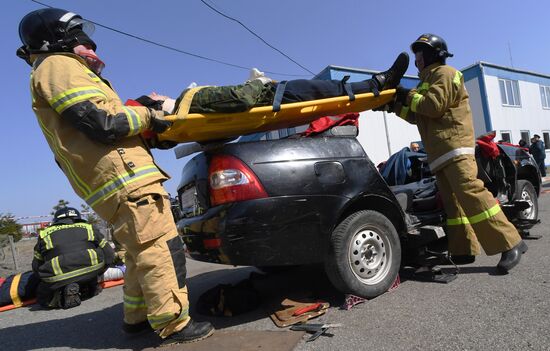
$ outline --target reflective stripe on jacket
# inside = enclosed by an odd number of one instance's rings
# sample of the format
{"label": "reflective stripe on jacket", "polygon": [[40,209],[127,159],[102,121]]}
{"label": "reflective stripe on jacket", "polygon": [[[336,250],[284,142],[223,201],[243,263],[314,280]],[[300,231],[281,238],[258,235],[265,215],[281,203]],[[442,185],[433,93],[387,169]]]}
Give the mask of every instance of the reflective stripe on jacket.
{"label": "reflective stripe on jacket", "polygon": [[436,63],[424,68],[420,74],[420,82],[416,89],[411,90],[407,98],[407,106],[396,106],[396,113],[404,119],[417,125],[426,150],[431,171],[435,172],[457,156],[465,154],[474,154],[475,146],[473,123],[468,94],[465,88],[462,73],[451,66]]}
{"label": "reflective stripe on jacket", "polygon": [[108,220],[114,211],[113,207],[105,210],[101,206],[104,200],[116,194],[126,194],[144,185],[168,179],[167,175],[155,164],[149,150],[139,135],[148,125],[154,111],[139,106],[125,107],[109,83],[91,72],[81,58],[68,52],[43,55],[33,55],[34,68],[31,77],[32,106],[42,130],[58,164],[66,175],[77,194],[96,210],[103,218]]}

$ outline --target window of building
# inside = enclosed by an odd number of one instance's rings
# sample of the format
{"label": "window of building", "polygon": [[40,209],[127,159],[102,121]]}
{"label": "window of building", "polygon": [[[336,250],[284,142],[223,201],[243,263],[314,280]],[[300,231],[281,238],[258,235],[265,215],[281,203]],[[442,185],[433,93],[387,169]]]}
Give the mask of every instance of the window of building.
{"label": "window of building", "polygon": [[502,103],[505,106],[521,106],[518,81],[514,80],[503,79],[499,79],[499,83]]}
{"label": "window of building", "polygon": [[521,132],[520,130],[521,136],[521,140],[525,141],[528,145],[530,142],[530,132],[528,131],[522,130]]}
{"label": "window of building", "polygon": [[546,109],[550,109],[550,87],[548,86],[540,86],[540,90],[542,105],[542,107]]}
{"label": "window of building", "polygon": [[548,131],[543,131],[543,140],[545,145],[545,149],[550,149],[550,132]]}
{"label": "window of building", "polygon": [[501,131],[501,141],[502,141],[506,142],[511,143],[511,132],[509,131]]}

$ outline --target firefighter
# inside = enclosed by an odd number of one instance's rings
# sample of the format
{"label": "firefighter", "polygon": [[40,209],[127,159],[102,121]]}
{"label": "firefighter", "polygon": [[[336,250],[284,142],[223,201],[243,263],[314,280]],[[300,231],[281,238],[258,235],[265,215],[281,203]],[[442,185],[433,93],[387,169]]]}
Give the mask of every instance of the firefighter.
{"label": "firefighter", "polygon": [[184,247],[173,220],[168,195],[161,184],[169,177],[155,164],[149,148],[139,134],[148,129],[161,133],[171,124],[163,119],[164,113],[144,107],[125,107],[110,83],[100,75],[105,64],[95,53],[96,45],[90,37],[93,25],[76,14],[62,9],[48,8],[30,12],[20,21],[19,32],[23,45],[16,54],[32,66],[31,81],[32,107],[57,163],[67,177],[74,190],[102,218],[114,226],[114,238],[126,248],[125,260],[126,266],[123,302],[124,310],[123,331],[133,334],[155,329],[164,344],[195,341],[212,335],[213,327],[209,322],[197,322],[190,319],[186,277]]}
{"label": "firefighter", "polygon": [[408,122],[417,124],[428,158],[430,170],[436,177],[447,215],[447,229],[451,259],[457,263],[471,263],[480,252],[480,243],[487,255],[501,254],[501,258],[497,265],[499,272],[506,273],[519,263],[522,254],[527,251],[527,246],[522,240],[517,230],[507,219],[496,200],[477,177],[477,167],[474,154],[475,148],[473,123],[468,96],[461,72],[446,64],[446,58],[454,56],[448,51],[446,43],[441,37],[433,34],[424,34],[411,44],[411,49],[415,56],[415,64],[419,72],[420,82],[416,89],[397,88],[393,111]]}
{"label": "firefighter", "polygon": [[43,307],[60,308],[66,309],[79,306],[82,298],[90,298],[100,293],[99,278],[113,261],[114,252],[101,233],[82,218],[78,210],[68,207],[64,207],[55,212],[52,225],[41,231],[34,249],[34,257],[32,263],[33,270],[41,279],[37,289],[37,300]]}

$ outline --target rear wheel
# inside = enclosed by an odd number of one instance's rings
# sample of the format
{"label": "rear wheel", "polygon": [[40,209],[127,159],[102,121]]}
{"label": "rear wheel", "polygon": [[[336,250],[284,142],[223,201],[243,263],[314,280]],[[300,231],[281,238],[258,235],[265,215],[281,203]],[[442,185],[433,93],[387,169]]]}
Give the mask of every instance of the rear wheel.
{"label": "rear wheel", "polygon": [[517,184],[517,188],[516,199],[521,200],[527,201],[530,205],[530,207],[518,213],[518,219],[538,220],[538,201],[537,194],[534,187],[530,181],[524,180],[518,180]]}
{"label": "rear wheel", "polygon": [[330,280],[337,289],[345,293],[349,293],[366,298],[372,298],[382,294],[388,290],[396,279],[399,270],[401,259],[401,247],[398,235],[394,227],[387,217],[376,211],[365,210],[356,212],[345,219],[337,226],[332,234],[330,250],[325,265],[325,269]]}

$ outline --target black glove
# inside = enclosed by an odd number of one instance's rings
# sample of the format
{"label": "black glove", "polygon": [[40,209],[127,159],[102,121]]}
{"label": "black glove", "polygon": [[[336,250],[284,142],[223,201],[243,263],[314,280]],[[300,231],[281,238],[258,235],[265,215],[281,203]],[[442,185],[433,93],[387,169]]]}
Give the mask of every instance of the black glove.
{"label": "black glove", "polygon": [[407,97],[411,89],[409,89],[405,88],[400,85],[396,87],[396,93],[395,100],[396,102],[400,102],[403,105],[407,105]]}
{"label": "black glove", "polygon": [[143,95],[139,97],[134,100],[136,101],[142,105],[149,108],[160,111],[162,108],[163,101],[159,100],[154,100],[148,96],[144,95]]}
{"label": "black glove", "polygon": [[150,110],[151,114],[151,118],[150,122],[149,129],[158,134],[162,133],[163,132],[167,129],[172,126],[172,122],[165,120],[163,116],[165,115],[165,113],[161,111]]}
{"label": "black glove", "polygon": [[150,148],[160,149],[167,150],[165,149],[170,149],[178,145],[178,143],[173,141],[165,140],[160,141],[156,135],[154,137],[147,139],[145,139],[145,141],[149,147]]}

